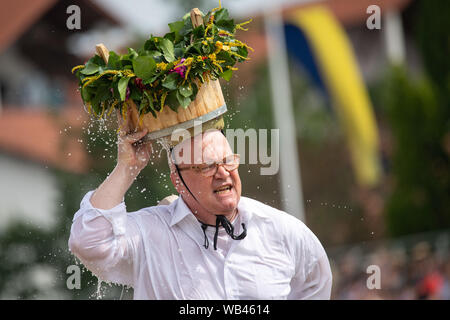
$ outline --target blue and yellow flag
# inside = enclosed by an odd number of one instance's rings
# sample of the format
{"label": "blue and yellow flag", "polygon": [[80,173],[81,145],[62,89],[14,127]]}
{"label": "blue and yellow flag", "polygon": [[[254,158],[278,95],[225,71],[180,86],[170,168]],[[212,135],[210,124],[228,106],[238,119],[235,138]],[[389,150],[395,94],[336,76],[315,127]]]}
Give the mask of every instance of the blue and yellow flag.
{"label": "blue and yellow flag", "polygon": [[339,120],[346,134],[357,181],[362,185],[370,186],[376,184],[379,180],[381,170],[379,152],[379,144],[376,123],[370,100],[359,70],[351,45],[344,30],[329,10],[323,6],[312,6],[307,8],[297,10],[289,18],[285,27],[288,50],[300,61],[310,75],[314,83],[324,91],[335,110]]}

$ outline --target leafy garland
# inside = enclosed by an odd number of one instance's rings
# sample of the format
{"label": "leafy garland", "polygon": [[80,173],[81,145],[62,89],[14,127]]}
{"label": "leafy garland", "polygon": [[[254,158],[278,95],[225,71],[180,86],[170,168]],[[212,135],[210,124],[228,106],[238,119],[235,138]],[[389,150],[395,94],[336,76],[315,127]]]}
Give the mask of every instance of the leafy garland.
{"label": "leafy garland", "polygon": [[133,100],[138,107],[141,121],[145,114],[151,112],[154,117],[167,105],[176,112],[179,106],[186,108],[196,97],[198,90],[197,83],[222,78],[229,81],[232,76],[233,71],[238,69],[233,66],[238,62],[248,60],[248,49],[254,50],[235,38],[235,31],[240,30],[248,30],[242,27],[252,20],[237,24],[229,16],[228,10],[221,7],[219,2],[219,7],[212,10],[203,17],[203,25],[193,28],[189,13],[185,15],[183,19],[169,24],[170,32],[161,37],[155,37],[151,35],[141,50],[128,49],[128,54],[118,55],[114,51],[110,51],[107,65],[99,55],[95,55],[83,65],[77,66],[72,69],[78,79],[82,99],[89,113],[101,118],[105,113],[109,115],[115,108],[120,110],[125,118],[129,100]]}

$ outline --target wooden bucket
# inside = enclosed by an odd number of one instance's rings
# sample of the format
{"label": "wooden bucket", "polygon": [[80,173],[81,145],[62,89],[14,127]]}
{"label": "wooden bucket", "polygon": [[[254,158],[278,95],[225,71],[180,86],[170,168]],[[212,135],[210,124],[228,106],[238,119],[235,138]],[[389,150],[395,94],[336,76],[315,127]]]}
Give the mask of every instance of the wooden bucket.
{"label": "wooden bucket", "polygon": [[218,80],[212,80],[202,84],[198,83],[199,89],[195,100],[191,102],[187,108],[179,107],[176,112],[166,105],[161,112],[157,112],[157,119],[151,113],[147,113],[139,125],[139,115],[137,107],[131,99],[128,104],[131,108],[131,119],[133,124],[133,128],[139,130],[147,128],[148,132],[146,139],[152,140],[164,137],[169,136],[177,129],[184,129],[189,131],[192,136],[193,132],[191,132],[195,125],[202,124],[202,132],[212,128],[219,129],[223,129],[224,125],[222,116],[227,110],[226,104],[223,95],[220,84]]}

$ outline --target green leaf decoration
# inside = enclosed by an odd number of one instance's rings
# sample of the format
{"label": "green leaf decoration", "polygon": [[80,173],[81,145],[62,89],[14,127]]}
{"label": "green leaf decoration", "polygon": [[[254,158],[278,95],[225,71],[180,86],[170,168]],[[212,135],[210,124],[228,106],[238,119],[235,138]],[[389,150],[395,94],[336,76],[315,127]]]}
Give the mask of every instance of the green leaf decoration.
{"label": "green leaf decoration", "polygon": [[149,105],[149,106],[151,110],[155,110],[156,111],[153,104],[153,99],[146,91],[145,93],[145,97],[146,95]]}
{"label": "green leaf decoration", "polygon": [[175,36],[176,37],[174,32],[170,32],[172,33],[166,33],[168,34],[164,35],[164,39],[165,39],[169,40],[172,44],[175,40]]}
{"label": "green leaf decoration", "polygon": [[154,117],[158,116],[162,103],[176,112],[180,106],[187,108],[196,98],[199,90],[197,83],[223,78],[227,81],[231,81],[236,63],[248,60],[249,47],[234,37],[237,29],[244,30],[249,21],[236,25],[226,8],[216,8],[203,16],[203,24],[194,28],[188,12],[181,20],[167,24],[170,31],[161,37],[151,35],[139,50],[129,48],[126,54],[121,55],[110,50],[108,64],[98,55],[93,55],[84,65],[76,66],[72,71],[77,78],[83,101],[95,115],[101,115],[112,106],[120,110],[127,96],[128,88],[130,93],[128,98],[136,102],[140,116],[150,112]]}
{"label": "green leaf decoration", "polygon": [[95,55],[89,60],[93,63],[101,67],[104,67],[106,65],[104,61],[100,56],[96,54],[97,55]]}
{"label": "green leaf decoration", "polygon": [[216,23],[216,24],[219,28],[220,29],[224,30],[230,33],[234,33],[235,31],[235,25],[233,20],[231,19],[229,20],[221,20]]}
{"label": "green leaf decoration", "polygon": [[102,102],[106,101],[111,95],[109,85],[107,84],[102,84],[102,85],[98,87],[95,94],[95,98],[94,98],[96,102],[98,101],[99,103]]}
{"label": "green leaf decoration", "polygon": [[171,23],[168,24],[169,28],[171,32],[179,33],[179,31],[183,28],[184,24],[184,22],[185,21],[182,20],[178,21]]}
{"label": "green leaf decoration", "polygon": [[128,84],[130,78],[126,77],[121,77],[118,83],[118,90],[120,95],[120,99],[121,101],[125,101],[126,95],[126,91]]}
{"label": "green leaf decoration", "polygon": [[144,84],[150,84],[154,82],[157,78],[161,76],[160,74],[155,74],[157,75],[154,75],[150,78],[148,79],[143,81]]}
{"label": "green leaf decoration", "polygon": [[220,74],[221,77],[227,81],[229,81],[231,79],[233,72],[230,68],[229,70],[227,70]]}
{"label": "green leaf decoration", "polygon": [[193,94],[191,98],[193,100],[195,100],[195,98],[198,92],[198,87],[195,82],[192,82],[191,85],[193,92]]}
{"label": "green leaf decoration", "polygon": [[144,45],[144,50],[148,50],[149,51],[153,50],[157,50],[157,48],[152,35],[151,37],[150,35],[150,39],[145,42]]}
{"label": "green leaf decoration", "polygon": [[216,23],[223,20],[229,20],[229,14],[227,9],[226,8],[222,8],[215,12],[215,17]]}
{"label": "green leaf decoration", "polygon": [[180,86],[179,91],[181,95],[185,97],[189,97],[192,96],[193,92],[192,86],[190,84],[186,83],[184,85]]}
{"label": "green leaf decoration", "polygon": [[193,37],[196,40],[202,38],[204,36],[205,28],[203,25],[201,25],[197,27],[192,31]]}
{"label": "green leaf decoration", "polygon": [[176,93],[176,97],[179,103],[182,107],[186,109],[189,105],[191,102],[192,101],[188,98],[190,97],[186,97],[179,93],[181,92],[177,91]]}
{"label": "green leaf decoration", "polygon": [[136,76],[144,80],[151,78],[156,68],[156,64],[154,60],[151,56],[138,56],[138,57],[134,59],[132,63],[133,65],[134,72]]}
{"label": "green leaf decoration", "polygon": [[136,101],[142,100],[142,94],[139,89],[134,86],[129,86],[130,88],[130,99],[132,99]]}
{"label": "green leaf decoration", "polygon": [[154,58],[156,58],[162,56],[162,53],[160,51],[152,50],[151,51],[147,51],[147,55],[149,55]]}
{"label": "green leaf decoration", "polygon": [[175,58],[179,58],[183,57],[183,56],[185,52],[186,51],[181,48],[174,48],[174,52]]}
{"label": "green leaf decoration", "polygon": [[84,67],[81,71],[82,74],[87,75],[91,75],[99,71],[99,65],[96,64],[90,60],[86,63],[85,68]]}
{"label": "green leaf decoration", "polygon": [[184,21],[184,25],[183,26],[179,32],[180,35],[184,37],[188,36],[192,31],[193,30],[193,26],[190,17],[187,17],[187,18],[182,21]]}
{"label": "green leaf decoration", "polygon": [[180,21],[178,21],[171,23],[168,24],[169,27],[171,32],[173,32],[175,35],[175,42],[178,42],[182,37],[180,34],[180,30],[182,29],[184,25],[184,21],[182,20]]}
{"label": "green leaf decoration", "polygon": [[175,60],[174,49],[173,42],[167,39],[162,39],[159,43],[158,45],[160,49],[163,53],[164,57],[167,61],[167,62],[171,62]]}
{"label": "green leaf decoration", "polygon": [[138,53],[132,48],[128,48],[128,54],[129,58],[133,59],[134,58],[138,56]]}
{"label": "green leaf decoration", "polygon": [[177,88],[177,84],[180,79],[180,76],[176,73],[170,73],[165,79],[162,83],[162,86],[170,90],[176,90]]}
{"label": "green leaf decoration", "polygon": [[85,101],[90,101],[91,99],[91,94],[89,90],[89,87],[84,87],[86,88],[82,88],[81,91],[82,100]]}
{"label": "green leaf decoration", "polygon": [[120,56],[115,53],[114,51],[111,51],[109,52],[108,67],[112,69],[116,69],[120,68]]}
{"label": "green leaf decoration", "polygon": [[171,91],[168,95],[165,101],[165,104],[169,106],[174,112],[177,112],[177,110],[180,104],[179,103],[177,97],[177,91]]}
{"label": "green leaf decoration", "polygon": [[237,55],[238,54],[241,56],[246,57],[248,56],[248,52],[247,48],[243,47],[238,47],[237,51]]}
{"label": "green leaf decoration", "polygon": [[229,52],[223,51],[221,51],[216,55],[218,60],[224,60],[224,65],[227,66],[233,66],[236,62],[236,61]]}

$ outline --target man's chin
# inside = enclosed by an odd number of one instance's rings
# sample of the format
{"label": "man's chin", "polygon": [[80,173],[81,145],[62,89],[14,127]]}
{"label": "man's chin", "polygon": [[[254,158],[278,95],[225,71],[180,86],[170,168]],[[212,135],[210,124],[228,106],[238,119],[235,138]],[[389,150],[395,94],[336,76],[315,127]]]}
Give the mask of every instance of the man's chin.
{"label": "man's chin", "polygon": [[227,215],[233,213],[237,207],[238,202],[236,198],[234,197],[229,197],[231,198],[216,200],[214,205],[215,209],[215,213],[218,214]]}

